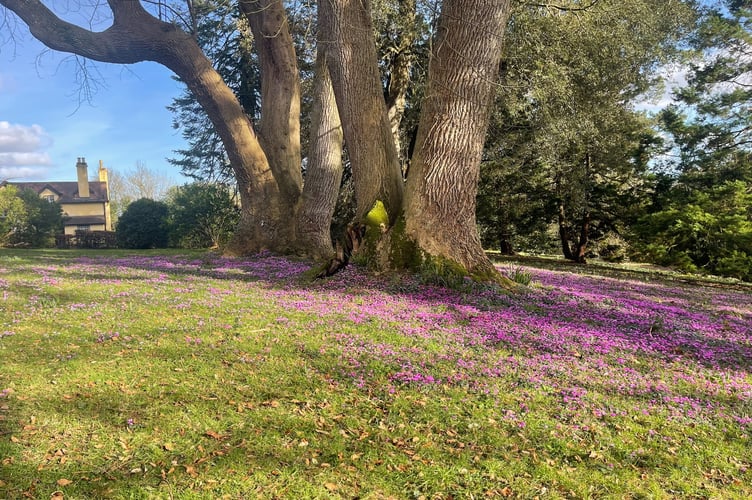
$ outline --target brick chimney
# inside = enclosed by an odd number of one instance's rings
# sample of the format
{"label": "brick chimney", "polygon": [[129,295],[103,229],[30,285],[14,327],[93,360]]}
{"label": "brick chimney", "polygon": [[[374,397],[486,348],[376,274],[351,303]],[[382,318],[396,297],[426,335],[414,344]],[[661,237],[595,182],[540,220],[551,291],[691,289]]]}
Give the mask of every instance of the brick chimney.
{"label": "brick chimney", "polygon": [[77,172],[78,190],[79,198],[89,198],[90,196],[88,176],[88,166],[84,157],[79,157],[76,164]]}
{"label": "brick chimney", "polygon": [[105,183],[106,190],[109,192],[108,179],[108,172],[106,168],[105,168],[102,160],[99,160],[99,164],[98,175],[99,181]]}
{"label": "brick chimney", "polygon": [[104,165],[103,161],[99,159],[99,163],[98,174],[99,182],[104,184],[105,194],[106,196],[104,202],[105,228],[106,231],[112,231],[112,225],[110,205],[110,194],[108,180],[108,172]]}

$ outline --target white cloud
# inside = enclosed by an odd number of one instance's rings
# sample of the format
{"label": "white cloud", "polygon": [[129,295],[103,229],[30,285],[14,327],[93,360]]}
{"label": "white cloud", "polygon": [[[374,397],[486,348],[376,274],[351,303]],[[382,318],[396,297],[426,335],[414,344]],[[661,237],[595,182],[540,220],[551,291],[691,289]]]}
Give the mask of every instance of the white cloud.
{"label": "white cloud", "polygon": [[12,124],[6,121],[0,121],[0,153],[31,153],[36,152],[50,145],[50,139],[42,127],[38,125],[24,126],[25,125]]}
{"label": "white cloud", "polygon": [[659,72],[663,82],[663,87],[659,92],[655,92],[640,96],[633,104],[635,109],[641,111],[656,112],[661,110],[674,102],[673,97],[673,92],[677,89],[687,85],[688,67],[676,65],[663,67]]}
{"label": "white cloud", "polygon": [[4,153],[0,152],[0,167],[21,167],[44,166],[51,165],[51,160],[48,154],[43,152],[34,152]]}
{"label": "white cloud", "polygon": [[52,163],[49,154],[44,150],[52,144],[51,139],[41,126],[35,125],[28,126],[11,123],[7,121],[0,121],[0,179],[23,178],[41,178],[47,173],[47,169]]}
{"label": "white cloud", "polygon": [[0,166],[0,181],[5,180],[12,180],[22,178],[43,179],[47,174],[47,168],[31,167],[6,167]]}

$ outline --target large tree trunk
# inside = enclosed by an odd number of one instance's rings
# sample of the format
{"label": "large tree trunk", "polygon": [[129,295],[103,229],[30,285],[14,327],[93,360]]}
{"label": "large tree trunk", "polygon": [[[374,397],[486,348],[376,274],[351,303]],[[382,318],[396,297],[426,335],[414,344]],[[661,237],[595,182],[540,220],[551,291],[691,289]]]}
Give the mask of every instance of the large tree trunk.
{"label": "large tree trunk", "polygon": [[388,116],[397,152],[402,164],[403,175],[407,172],[406,160],[403,156],[400,133],[400,127],[406,108],[408,91],[411,84],[410,76],[415,57],[413,47],[417,33],[416,18],[416,0],[404,0],[399,3],[399,12],[400,24],[405,27],[400,33],[395,45],[389,48],[391,52],[391,59],[389,67],[389,77],[385,95]]}
{"label": "large tree trunk", "polygon": [[262,77],[261,88],[261,118],[258,124],[259,140],[266,154],[271,168],[283,196],[283,209],[294,215],[302,189],[300,130],[300,78],[294,44],[289,30],[286,13],[281,0],[240,0],[239,4],[241,11],[247,19],[253,34],[256,51],[259,57]]}
{"label": "large tree trunk", "polygon": [[299,253],[318,260],[324,260],[333,256],[333,250],[330,227],[336,204],[343,173],[342,151],[343,147],[343,135],[326,60],[326,51],[323,44],[318,44],[311,121],[310,147],[302,202],[297,223],[297,244]]}
{"label": "large tree trunk", "polygon": [[499,65],[503,34],[511,9],[510,0],[446,0],[443,5],[429,68],[429,80],[421,116],[416,148],[407,182],[405,215],[407,236],[413,240],[424,254],[456,263],[472,274],[482,278],[498,275],[482,248],[476,225],[475,212],[480,161],[490,113],[490,106]]}
{"label": "large tree trunk", "polygon": [[384,100],[377,63],[376,47],[371,18],[370,0],[326,0],[319,3],[319,20],[320,40],[326,40],[327,60],[353,174],[357,204],[356,218],[363,219],[378,200],[384,203],[391,224],[396,220],[402,210],[403,184],[401,171]]}
{"label": "large tree trunk", "polygon": [[233,93],[214,69],[193,38],[173,24],[161,21],[149,14],[136,0],[107,0],[113,12],[113,25],[104,31],[95,32],[84,29],[60,19],[38,0],[0,0],[0,4],[15,12],[29,27],[33,36],[52,49],[75,54],[101,62],[129,64],[145,61],[154,61],[167,67],[184,81],[210,118],[223,142],[237,180],[243,211],[240,224],[230,248],[236,253],[245,253],[265,249],[280,250],[286,247],[292,222],[283,207],[282,195],[266,156],[249,120]]}

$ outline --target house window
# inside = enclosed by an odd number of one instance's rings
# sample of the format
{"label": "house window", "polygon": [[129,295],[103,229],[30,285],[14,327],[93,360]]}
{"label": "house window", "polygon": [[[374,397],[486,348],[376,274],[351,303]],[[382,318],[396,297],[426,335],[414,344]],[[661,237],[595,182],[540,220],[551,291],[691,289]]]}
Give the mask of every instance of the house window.
{"label": "house window", "polygon": [[54,195],[45,195],[41,197],[46,201],[50,203],[52,203],[56,200],[55,199]]}
{"label": "house window", "polygon": [[77,225],[76,228],[77,231],[82,231],[86,232],[90,231],[90,225],[86,224],[82,225]]}

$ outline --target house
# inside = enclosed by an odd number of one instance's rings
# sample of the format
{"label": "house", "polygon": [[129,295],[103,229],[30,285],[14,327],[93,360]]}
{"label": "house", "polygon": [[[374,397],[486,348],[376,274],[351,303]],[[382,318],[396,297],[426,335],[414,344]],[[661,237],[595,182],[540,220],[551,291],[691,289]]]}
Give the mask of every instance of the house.
{"label": "house", "polygon": [[58,202],[62,207],[64,219],[64,231],[66,235],[74,235],[77,230],[86,231],[112,231],[112,223],[110,211],[109,191],[107,171],[100,159],[98,173],[98,181],[90,181],[88,177],[88,166],[84,157],[80,157],[76,162],[77,181],[65,182],[6,182],[15,186],[20,190],[29,189],[34,191],[42,198],[51,202]]}

